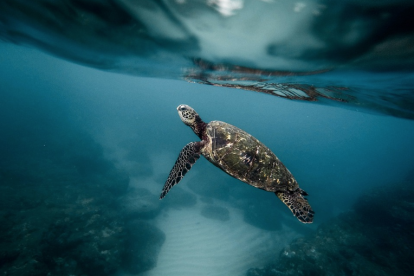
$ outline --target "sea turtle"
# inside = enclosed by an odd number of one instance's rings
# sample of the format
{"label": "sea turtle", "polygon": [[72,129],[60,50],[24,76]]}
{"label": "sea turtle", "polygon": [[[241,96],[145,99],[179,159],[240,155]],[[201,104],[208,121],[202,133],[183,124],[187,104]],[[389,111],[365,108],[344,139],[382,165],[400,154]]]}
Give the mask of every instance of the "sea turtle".
{"label": "sea turtle", "polygon": [[298,187],[298,183],[290,172],[276,156],[271,150],[251,135],[240,129],[227,123],[219,121],[212,121],[208,124],[202,121],[200,117],[193,108],[187,105],[179,105],[177,108],[179,116],[184,123],[192,128],[201,141],[188,143],[181,151],[175,163],[163,188],[160,199],[164,198],[170,189],[181,180],[200,156],[201,154],[212,163],[230,175],[248,184],[260,189],[275,193],[280,200],[287,205],[294,215],[303,223],[312,223],[314,213],[305,197],[307,193]]}

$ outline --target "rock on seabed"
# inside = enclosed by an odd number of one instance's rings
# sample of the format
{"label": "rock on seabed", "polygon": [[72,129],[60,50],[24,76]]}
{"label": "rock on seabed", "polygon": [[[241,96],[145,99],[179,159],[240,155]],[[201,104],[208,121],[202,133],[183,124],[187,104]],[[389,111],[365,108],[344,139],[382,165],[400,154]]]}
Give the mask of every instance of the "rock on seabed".
{"label": "rock on seabed", "polygon": [[380,276],[391,275],[411,275],[414,268],[414,225],[412,215],[408,215],[414,213],[414,188],[410,185],[378,188],[360,198],[354,206],[354,210],[343,214],[321,225],[313,236],[297,239],[283,250],[276,261],[263,268],[252,268],[247,272],[247,276],[266,276],[299,275],[311,276],[315,275],[376,275]]}

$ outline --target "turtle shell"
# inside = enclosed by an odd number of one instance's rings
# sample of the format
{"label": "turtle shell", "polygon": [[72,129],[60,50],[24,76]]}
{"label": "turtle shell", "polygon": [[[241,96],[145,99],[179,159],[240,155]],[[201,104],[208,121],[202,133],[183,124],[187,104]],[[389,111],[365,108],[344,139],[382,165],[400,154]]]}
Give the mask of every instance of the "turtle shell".
{"label": "turtle shell", "polygon": [[219,121],[213,121],[206,125],[205,144],[202,149],[202,153],[208,160],[221,169],[232,176],[257,188],[272,192],[281,191],[295,191],[298,187],[297,182],[289,171],[271,150],[251,135],[244,131],[232,125]]}

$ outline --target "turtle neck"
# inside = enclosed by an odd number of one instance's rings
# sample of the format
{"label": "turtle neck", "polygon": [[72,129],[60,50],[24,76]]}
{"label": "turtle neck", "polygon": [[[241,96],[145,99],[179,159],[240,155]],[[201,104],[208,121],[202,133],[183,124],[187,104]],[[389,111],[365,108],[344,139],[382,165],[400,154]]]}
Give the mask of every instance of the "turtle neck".
{"label": "turtle neck", "polygon": [[203,138],[203,134],[205,130],[207,124],[204,122],[202,120],[199,116],[200,115],[196,115],[196,117],[194,122],[195,123],[189,126],[193,129],[193,130],[196,135],[202,140]]}

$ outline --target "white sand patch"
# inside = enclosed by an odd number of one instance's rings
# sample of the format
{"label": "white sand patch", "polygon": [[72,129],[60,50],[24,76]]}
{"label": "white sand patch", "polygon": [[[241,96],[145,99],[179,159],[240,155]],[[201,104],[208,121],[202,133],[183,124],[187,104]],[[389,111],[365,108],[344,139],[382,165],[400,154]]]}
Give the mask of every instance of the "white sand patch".
{"label": "white sand patch", "polygon": [[200,207],[204,205],[200,204],[190,209],[172,210],[160,215],[157,222],[158,226],[166,235],[166,240],[160,251],[156,268],[143,274],[147,276],[166,275],[172,276],[177,275],[183,276],[188,275],[213,275],[217,276],[244,275],[249,268],[260,266],[277,257],[282,248],[298,234],[287,229],[275,232],[265,231],[244,223],[242,215],[239,210],[230,207],[230,220],[225,222],[205,218],[200,215]]}
{"label": "white sand patch", "polygon": [[[244,223],[242,211],[229,206],[226,202],[215,200],[214,204],[227,208],[230,212],[230,220],[225,222],[206,218],[199,213],[204,205],[199,199],[198,204],[190,208],[176,209],[167,209],[155,219],[154,223],[165,233],[166,239],[159,253],[156,267],[150,271],[144,272],[139,276],[157,276],[162,275],[175,276],[198,275],[221,276],[244,275],[249,268],[262,266],[277,258],[281,251],[290,241],[299,236],[297,232],[285,227],[278,231],[266,231]],[[150,157],[149,161],[155,172],[153,176],[143,179],[136,177],[130,177],[130,188],[145,188],[155,195],[160,193],[165,180],[160,183],[160,175],[167,177],[168,173],[175,161],[176,155],[169,152],[154,152]],[[124,151],[119,149],[112,152],[113,157],[118,160],[120,166],[129,167],[123,158]],[[192,193],[186,184],[185,178],[179,186],[186,191]],[[121,275],[131,275],[125,273]]]}

